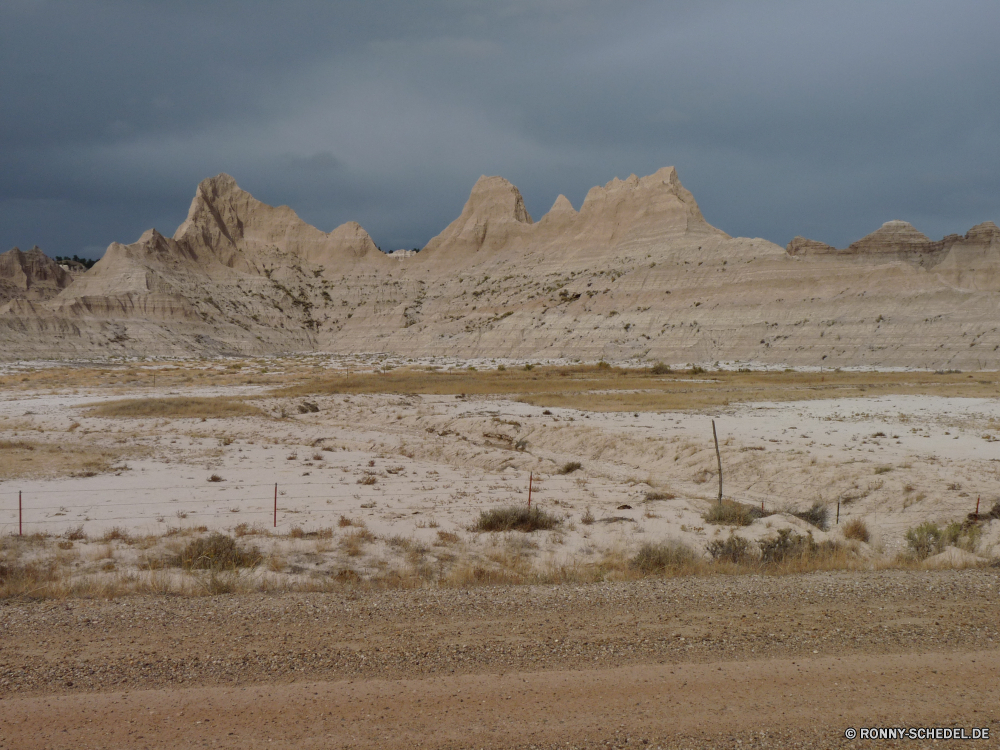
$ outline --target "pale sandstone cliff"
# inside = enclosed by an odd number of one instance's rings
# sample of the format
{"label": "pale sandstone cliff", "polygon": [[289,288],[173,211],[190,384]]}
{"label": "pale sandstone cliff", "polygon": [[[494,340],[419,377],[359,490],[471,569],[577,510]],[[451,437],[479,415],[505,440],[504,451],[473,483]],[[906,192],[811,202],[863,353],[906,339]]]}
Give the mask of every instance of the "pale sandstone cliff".
{"label": "pale sandstone cliff", "polygon": [[786,250],[762,239],[732,238],[708,223],[672,167],[648,176],[617,179],[591,190],[578,211],[561,195],[546,215],[533,223],[517,188],[501,177],[480,177],[460,215],[416,256],[390,261],[358,224],[348,223],[327,234],[305,223],[290,208],[266,206],[240,188],[224,174],[200,184],[187,218],[171,239],[151,230],[131,245],[112,244],[103,260],[52,300],[10,303],[0,310],[0,341],[4,357],[122,354],[254,354],[285,351],[392,352],[408,355],[641,359],[671,362],[756,361],[787,365],[961,367],[1000,367],[997,309],[1000,302],[1000,230],[990,222],[934,242],[904,222],[891,222],[844,250],[796,237]]}
{"label": "pale sandstone cliff", "polygon": [[16,247],[0,255],[0,305],[12,299],[43,300],[53,297],[72,282],[72,275],[35,246],[25,253]]}

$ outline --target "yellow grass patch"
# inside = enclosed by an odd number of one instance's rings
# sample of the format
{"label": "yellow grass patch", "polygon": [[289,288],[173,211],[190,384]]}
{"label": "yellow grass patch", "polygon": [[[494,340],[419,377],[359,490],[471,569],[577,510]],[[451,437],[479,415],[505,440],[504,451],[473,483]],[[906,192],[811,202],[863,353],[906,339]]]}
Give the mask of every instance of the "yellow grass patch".
{"label": "yellow grass patch", "polygon": [[125,455],[120,451],[104,450],[75,441],[69,445],[23,440],[0,440],[0,480],[23,478],[42,478],[64,476],[91,476],[112,471]]}
{"label": "yellow grass patch", "polygon": [[996,373],[977,373],[974,377],[964,373],[808,372],[674,372],[656,375],[650,369],[631,370],[597,366],[578,366],[480,371],[439,371],[404,367],[384,373],[337,374],[309,380],[277,391],[277,395],[300,397],[319,394],[359,394],[498,395],[541,406],[551,406],[601,411],[662,411],[706,408],[740,402],[790,401],[835,398],[867,397],[894,394],[988,397],[1000,396],[1000,376]]}
{"label": "yellow grass patch", "polygon": [[88,412],[89,416],[120,418],[229,418],[265,415],[260,409],[242,400],[229,397],[177,397],[173,398],[144,398],[109,401],[91,406]]}

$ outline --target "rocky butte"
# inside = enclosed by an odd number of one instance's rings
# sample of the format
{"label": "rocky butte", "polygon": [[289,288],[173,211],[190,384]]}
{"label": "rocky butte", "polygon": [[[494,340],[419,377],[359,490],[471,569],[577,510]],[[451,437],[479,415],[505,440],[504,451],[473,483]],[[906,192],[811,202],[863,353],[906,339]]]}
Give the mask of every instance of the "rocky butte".
{"label": "rocky butte", "polygon": [[400,260],[381,254],[361,225],[351,222],[326,233],[302,221],[291,208],[263,205],[223,173],[199,184],[187,217],[171,238],[150,229],[131,245],[113,243],[93,269],[70,281],[47,272],[44,259],[0,256],[0,350],[4,359],[126,355],[253,355],[294,351],[393,352],[397,354],[664,361],[670,363],[733,361],[809,366],[897,366],[970,369],[999,367],[1000,231],[991,221],[934,242],[905,222],[892,221],[843,250],[797,236],[785,249],[763,239],[733,238],[708,223],[672,167],[641,178],[632,175],[591,189],[578,211],[560,194],[547,214],[533,221],[517,188],[502,177],[480,177],[458,217],[416,255]]}
{"label": "rocky butte", "polygon": [[73,279],[71,272],[65,269],[35,246],[29,252],[23,252],[17,246],[0,255],[0,304],[15,299],[44,300],[56,295],[70,284]]}

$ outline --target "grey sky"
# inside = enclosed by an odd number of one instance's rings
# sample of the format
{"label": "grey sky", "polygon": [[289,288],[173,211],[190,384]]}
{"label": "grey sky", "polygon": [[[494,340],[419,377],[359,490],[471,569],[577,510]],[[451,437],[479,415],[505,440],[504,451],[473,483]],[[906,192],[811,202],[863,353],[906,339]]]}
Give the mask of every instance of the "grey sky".
{"label": "grey sky", "polygon": [[797,233],[843,247],[890,219],[906,219],[934,238],[1000,217],[1000,3],[862,0],[857,2],[498,0],[267,2],[3,0],[0,11],[0,249],[38,244],[51,254],[99,255],[111,241],[133,242],[150,225],[168,234],[182,221],[198,180],[225,170],[263,202],[290,205],[306,220],[327,231],[347,220],[359,220],[383,249],[421,246],[458,214],[475,179],[482,173],[504,175],[520,188],[536,220],[562,192],[578,207],[590,186],[674,164],[710,222],[733,235],[761,236],[783,245]]}

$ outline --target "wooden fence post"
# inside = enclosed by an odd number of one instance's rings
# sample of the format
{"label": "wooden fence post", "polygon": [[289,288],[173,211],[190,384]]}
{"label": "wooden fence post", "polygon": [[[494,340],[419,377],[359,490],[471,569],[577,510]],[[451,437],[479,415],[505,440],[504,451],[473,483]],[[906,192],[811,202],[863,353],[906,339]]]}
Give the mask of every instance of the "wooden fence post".
{"label": "wooden fence post", "polygon": [[719,449],[715,423],[714,418],[712,421],[713,436],[717,457],[719,480],[718,501],[721,505],[723,497],[723,483],[722,472],[721,455]]}

